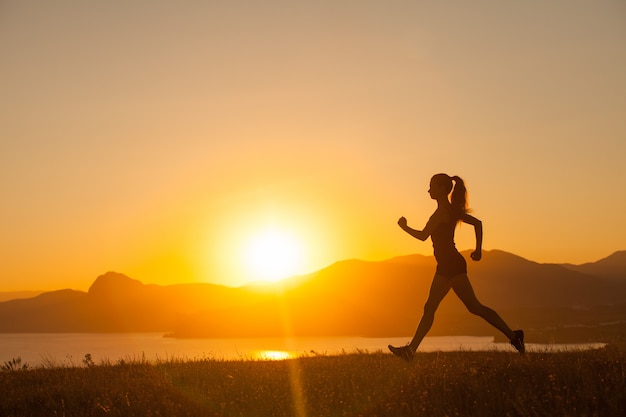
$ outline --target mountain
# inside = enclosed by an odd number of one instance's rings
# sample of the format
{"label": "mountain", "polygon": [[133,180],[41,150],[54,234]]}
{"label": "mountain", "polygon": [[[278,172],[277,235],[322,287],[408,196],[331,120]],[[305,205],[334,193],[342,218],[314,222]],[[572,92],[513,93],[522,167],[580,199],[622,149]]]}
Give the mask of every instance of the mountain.
{"label": "mountain", "polygon": [[4,292],[0,292],[0,302],[24,298],[31,298],[36,296],[42,293],[44,291],[8,291]]}
{"label": "mountain", "polygon": [[87,292],[69,290],[69,289],[44,293],[32,298],[12,300],[0,303],[0,332],[152,332],[171,331],[174,327],[177,315],[190,313],[202,310],[208,305],[221,306],[226,299],[230,307],[240,297],[237,289],[209,284],[192,284],[167,286],[147,285],[115,272],[109,272],[96,279]]}
{"label": "mountain", "polygon": [[[338,262],[314,273],[284,281],[280,287],[256,286],[233,288],[210,284],[146,285],[117,272],[109,272],[97,278],[87,292],[64,290],[43,293],[31,298],[0,302],[0,332],[167,332],[176,337],[253,337],[290,335],[297,336],[400,336],[412,334],[418,322],[434,272],[435,262],[431,256],[410,255],[379,262],[348,260]],[[468,262],[469,274],[477,296],[483,303],[497,310],[512,327],[526,329],[529,340],[598,339],[626,335],[626,252],[619,252],[595,263],[576,266],[570,265],[540,264],[503,251],[484,251],[482,262]],[[441,303],[430,335],[472,334],[477,335],[496,335],[496,331],[480,319],[468,313],[458,298],[451,294]]]}
{"label": "mountain", "polygon": [[616,280],[626,280],[626,251],[618,251],[607,257],[596,262],[581,264],[583,265],[576,265],[566,264],[565,267],[583,273]]}

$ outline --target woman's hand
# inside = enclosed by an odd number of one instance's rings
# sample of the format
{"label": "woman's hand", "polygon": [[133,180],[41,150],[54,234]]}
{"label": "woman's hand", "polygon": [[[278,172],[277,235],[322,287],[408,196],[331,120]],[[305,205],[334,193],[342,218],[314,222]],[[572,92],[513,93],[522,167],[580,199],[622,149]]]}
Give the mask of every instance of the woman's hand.
{"label": "woman's hand", "polygon": [[399,226],[404,229],[407,227],[407,219],[404,217],[400,217],[397,223],[398,223]]}
{"label": "woman's hand", "polygon": [[481,250],[477,250],[473,252],[472,252],[470,256],[472,260],[477,261],[478,261],[481,259],[482,255]]}

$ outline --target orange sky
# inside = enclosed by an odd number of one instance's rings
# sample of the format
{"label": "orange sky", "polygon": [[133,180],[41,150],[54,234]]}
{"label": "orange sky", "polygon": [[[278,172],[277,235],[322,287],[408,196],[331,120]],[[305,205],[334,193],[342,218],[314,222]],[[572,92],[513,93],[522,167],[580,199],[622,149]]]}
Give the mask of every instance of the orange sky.
{"label": "orange sky", "polygon": [[[431,254],[430,244],[412,240],[394,224],[401,214],[419,229],[435,207],[426,193],[430,176],[441,171],[466,178],[475,215],[485,222],[485,249],[503,249],[535,261],[580,263],[597,260],[625,247],[626,123],[626,5],[619,1],[496,2],[326,1],[89,2],[69,1],[3,1],[0,5],[0,192],[3,197],[0,209],[0,290],[87,288],[97,275],[112,269],[148,283],[213,282],[236,286],[252,278],[241,265],[241,249],[249,238],[269,226],[291,231],[306,249],[299,272],[307,273],[344,258],[376,260],[409,253]],[[465,250],[473,245],[471,227],[458,231],[458,247]]]}

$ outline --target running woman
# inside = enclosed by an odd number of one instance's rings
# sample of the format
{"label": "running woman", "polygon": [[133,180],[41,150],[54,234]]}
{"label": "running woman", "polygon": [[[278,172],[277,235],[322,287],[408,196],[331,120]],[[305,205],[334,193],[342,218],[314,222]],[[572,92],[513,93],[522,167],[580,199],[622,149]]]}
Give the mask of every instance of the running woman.
{"label": "running woman", "polygon": [[401,217],[397,224],[410,235],[422,241],[431,238],[437,263],[437,268],[424,309],[424,313],[420,321],[414,336],[408,345],[400,347],[387,346],[392,353],[406,360],[411,360],[423,339],[432,326],[435,313],[440,303],[447,294],[452,289],[471,313],[481,317],[505,335],[520,353],[525,353],[523,330],[512,330],[494,310],[480,303],[475,294],[467,275],[466,261],[456,248],[454,240],[454,233],[457,224],[463,222],[474,226],[476,241],[476,250],[469,255],[475,262],[482,258],[482,222],[469,214],[467,203],[467,191],[463,180],[457,176],[450,177],[446,174],[436,174],[431,179],[429,193],[431,198],[437,201],[437,208],[422,231],[408,227],[406,217]]}

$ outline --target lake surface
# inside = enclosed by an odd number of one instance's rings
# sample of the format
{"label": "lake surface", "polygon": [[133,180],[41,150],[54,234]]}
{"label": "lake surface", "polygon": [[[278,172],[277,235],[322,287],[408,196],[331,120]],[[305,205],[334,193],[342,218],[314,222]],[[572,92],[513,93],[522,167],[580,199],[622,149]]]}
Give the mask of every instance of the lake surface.
{"label": "lake surface", "polygon": [[[114,363],[120,360],[146,360],[150,361],[174,359],[192,360],[203,359],[238,360],[242,359],[261,360],[283,359],[306,355],[333,355],[345,353],[387,351],[387,344],[402,345],[408,343],[409,337],[397,338],[365,338],[359,337],[327,338],[201,339],[182,339],[164,338],[162,333],[125,333],[103,334],[97,333],[43,334],[23,334],[0,334],[0,366],[6,362],[19,357],[31,367],[46,366],[83,366],[82,362],[86,354],[90,354],[94,363],[98,364],[105,360]],[[422,352],[467,350],[471,351],[492,350],[515,351],[508,343],[494,343],[492,337],[449,336],[451,337],[426,337],[418,350]],[[527,344],[527,351],[556,351],[601,348],[603,343],[581,344]]]}

